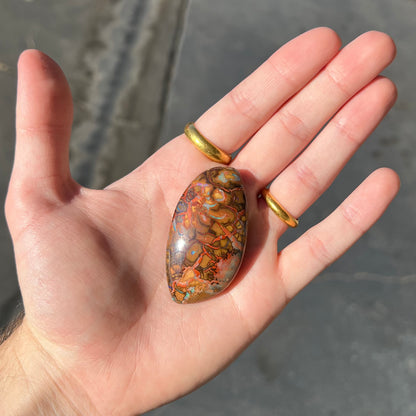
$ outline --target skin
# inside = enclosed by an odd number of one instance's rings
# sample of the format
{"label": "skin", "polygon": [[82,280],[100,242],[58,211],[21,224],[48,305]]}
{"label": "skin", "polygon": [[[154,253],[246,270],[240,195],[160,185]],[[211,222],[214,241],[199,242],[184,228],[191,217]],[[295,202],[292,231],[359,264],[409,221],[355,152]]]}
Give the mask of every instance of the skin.
{"label": "skin", "polygon": [[[57,407],[70,407],[74,414],[129,415],[146,411],[186,394],[212,378],[233,360],[279,313],[292,298],[327,266],[338,258],[368,230],[382,214],[399,189],[399,179],[395,172],[386,168],[375,171],[330,215],[280,252],[276,249],[278,240],[288,227],[256,196],[272,179],[271,192],[296,217],[300,217],[328,187],[348,160],[384,117],[397,98],[394,83],[378,74],[394,60],[395,48],[390,36],[377,32],[365,33],[343,48],[336,33],[327,28],[317,28],[301,35],[285,45],[195,122],[197,128],[225,151],[231,152],[248,143],[230,165],[240,170],[247,191],[250,231],[244,262],[233,284],[222,295],[198,304],[178,305],[170,299],[165,276],[165,248],[171,217],[182,192],[199,173],[215,165],[190,144],[183,134],[171,141],[130,174],[102,190],[84,189],[72,179],[69,171],[68,150],[72,119],[72,101],[69,87],[61,70],[50,58],[35,50],[24,51],[18,65],[17,131],[15,160],[6,203],[6,214],[14,246],[17,268],[26,314],[22,324],[0,348],[0,366],[8,370],[0,372],[0,389],[4,410],[20,406],[16,391],[27,392],[26,409],[32,409],[43,394],[53,396]],[[6,375],[19,375],[12,383]],[[22,412],[0,414],[34,414]]]}

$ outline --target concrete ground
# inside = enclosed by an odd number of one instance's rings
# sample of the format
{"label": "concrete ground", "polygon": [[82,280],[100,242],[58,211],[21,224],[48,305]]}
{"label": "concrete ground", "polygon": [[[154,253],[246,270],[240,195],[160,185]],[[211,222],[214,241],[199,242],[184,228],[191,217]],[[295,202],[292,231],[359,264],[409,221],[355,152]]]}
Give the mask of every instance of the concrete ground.
{"label": "concrete ground", "polygon": [[[284,237],[283,246],[327,215],[371,171],[381,166],[390,166],[401,174],[402,188],[398,197],[377,225],[345,256],[323,273],[290,304],[279,318],[225,371],[205,386],[182,399],[147,414],[152,415],[269,415],[330,416],[345,415],[410,416],[416,414],[416,265],[414,236],[416,231],[414,216],[416,201],[416,146],[414,142],[416,89],[413,77],[416,60],[416,2],[412,0],[313,0],[115,0],[25,0],[0,0],[0,18],[3,34],[0,44],[0,193],[4,199],[13,155],[13,119],[17,55],[25,47],[37,47],[48,53],[59,62],[69,77],[76,105],[72,158],[73,175],[84,184],[100,187],[132,169],[156,149],[181,132],[186,122],[193,120],[286,41],[309,28],[324,25],[334,28],[345,42],[370,29],[386,31],[395,39],[398,49],[397,60],[386,72],[398,85],[399,98],[395,107],[325,195],[302,218],[301,226]],[[3,219],[0,224],[0,260],[3,268],[0,280],[0,326],[5,324],[15,311],[18,298],[11,244]]]}

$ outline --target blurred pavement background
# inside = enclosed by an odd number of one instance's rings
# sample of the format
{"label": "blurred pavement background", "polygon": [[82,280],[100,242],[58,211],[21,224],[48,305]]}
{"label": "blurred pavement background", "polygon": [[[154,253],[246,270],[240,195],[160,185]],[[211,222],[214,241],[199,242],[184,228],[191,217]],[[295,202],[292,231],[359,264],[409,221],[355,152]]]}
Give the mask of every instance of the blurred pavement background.
{"label": "blurred pavement background", "polygon": [[[223,415],[336,416],[341,415],[414,416],[416,412],[416,275],[415,239],[416,174],[415,115],[416,89],[413,77],[416,60],[416,1],[412,0],[209,0],[0,0],[0,19],[3,39],[0,43],[0,194],[4,202],[13,158],[16,63],[19,53],[26,48],[38,48],[52,56],[62,67],[70,81],[75,103],[74,135],[71,145],[71,164],[74,177],[86,186],[101,187],[132,170],[159,147],[181,132],[184,125],[210,106],[284,43],[304,31],[316,26],[330,26],[338,32],[345,43],[367,30],[375,29],[389,33],[396,41],[398,52],[397,60],[385,73],[397,83],[399,93],[398,103],[328,191],[302,218],[301,226],[284,237],[282,247],[327,215],[373,170],[381,166],[390,166],[401,174],[402,188],[398,197],[377,225],[345,256],[323,273],[288,306],[283,313],[231,366],[204,387],[177,401],[147,414],[152,415]],[[20,301],[11,245],[5,221],[0,219],[0,327],[4,326],[16,312]]]}

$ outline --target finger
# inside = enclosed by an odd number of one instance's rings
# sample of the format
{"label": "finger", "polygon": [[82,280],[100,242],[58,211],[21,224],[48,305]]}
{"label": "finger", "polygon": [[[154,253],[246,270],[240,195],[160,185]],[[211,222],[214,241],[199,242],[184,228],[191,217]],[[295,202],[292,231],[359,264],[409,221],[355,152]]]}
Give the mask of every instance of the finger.
{"label": "finger", "polygon": [[[341,170],[359,147],[377,126],[395,102],[397,94],[395,86],[389,79],[379,77],[348,102],[304,152],[277,177],[270,187],[272,193],[294,216],[298,217],[329,187]],[[281,233],[285,229],[282,222],[274,218],[273,222]]]}
{"label": "finger", "polygon": [[393,171],[385,167],[374,172],[327,218],[309,230],[279,253],[279,258],[277,270],[277,276],[283,281],[288,300],[292,298],[318,274],[342,255],[377,221],[397,193],[400,185],[398,175]]}
{"label": "finger", "polygon": [[55,192],[62,190],[62,185],[70,180],[69,161],[69,143],[73,113],[71,94],[68,84],[63,73],[57,64],[39,50],[29,50],[22,53],[18,65],[18,85],[16,115],[16,143],[15,158],[12,176],[12,185],[24,187],[26,191],[33,189],[37,192],[50,191],[51,186]]}
{"label": "finger", "polygon": [[[284,102],[312,79],[340,49],[340,40],[335,32],[327,28],[317,28],[303,34],[283,46],[255,71],[200,117],[195,123],[198,129],[215,144],[227,152],[231,152],[239,148]],[[146,172],[149,177],[154,177],[153,165],[159,164],[165,168],[159,173],[162,186],[167,189],[165,193],[165,200],[168,206],[174,206],[180,193],[192,177],[215,164],[194,147],[183,134],[165,145],[140,168],[141,173]],[[139,197],[139,191],[135,184],[137,179],[135,171],[122,180],[108,187],[122,189],[135,197]],[[178,178],[172,183],[172,177]]]}
{"label": "finger", "polygon": [[301,35],[286,44],[271,56],[268,60],[199,118],[195,124],[199,130],[218,146],[228,153],[236,150],[256,132],[286,100],[294,94],[316,75],[321,69],[337,52],[340,46],[340,41],[335,32],[327,28],[316,28]]}
{"label": "finger", "polygon": [[350,98],[378,75],[393,60],[395,53],[395,47],[390,37],[383,33],[377,32],[368,32],[359,37],[348,45],[301,91],[284,105],[256,134],[239,154],[234,162],[234,167],[248,169],[257,180],[259,189],[263,187],[279,174],[284,167],[307,145],[328,121]]}

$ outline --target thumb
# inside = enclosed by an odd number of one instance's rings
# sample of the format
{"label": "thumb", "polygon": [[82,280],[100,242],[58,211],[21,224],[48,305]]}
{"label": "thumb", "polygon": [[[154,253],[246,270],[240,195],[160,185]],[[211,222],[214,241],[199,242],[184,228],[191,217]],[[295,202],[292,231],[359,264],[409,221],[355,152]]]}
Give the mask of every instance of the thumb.
{"label": "thumb", "polygon": [[7,218],[25,215],[39,207],[39,202],[46,201],[61,201],[70,199],[74,194],[76,186],[70,175],[69,164],[69,144],[73,114],[72,100],[69,86],[61,69],[53,60],[38,50],[27,50],[21,54],[18,64],[18,81],[16,115],[16,140],[15,157],[6,205],[6,214]]}
{"label": "thumb", "polygon": [[71,93],[65,77],[58,65],[46,55],[37,50],[29,50],[22,53],[19,59],[18,68],[18,86],[16,116],[16,148],[13,175],[23,181],[33,182],[37,179],[41,180],[50,177],[69,178],[69,159],[68,150],[73,113]]}

